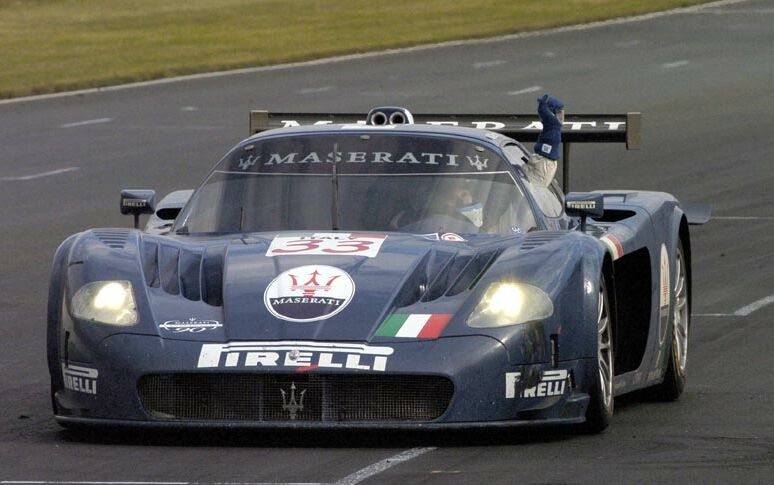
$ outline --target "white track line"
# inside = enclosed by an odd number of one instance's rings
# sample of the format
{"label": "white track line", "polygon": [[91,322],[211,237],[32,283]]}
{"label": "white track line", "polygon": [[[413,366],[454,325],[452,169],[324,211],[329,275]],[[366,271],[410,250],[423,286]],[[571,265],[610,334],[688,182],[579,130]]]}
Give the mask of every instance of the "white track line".
{"label": "white track line", "polygon": [[774,216],[712,216],[711,219],[714,220],[774,220]]}
{"label": "white track line", "polygon": [[112,118],[101,118],[97,119],[92,119],[83,121],[61,124],[59,128],[68,128],[84,126],[90,125],[97,124],[107,123],[112,121]]}
{"label": "white track line", "polygon": [[354,485],[372,476],[382,472],[394,466],[412,459],[436,449],[435,447],[417,447],[405,451],[401,453],[373,464],[355,472],[342,479],[337,481],[334,485]]}
{"label": "white track line", "polygon": [[58,169],[40,173],[24,176],[18,176],[14,177],[12,176],[0,177],[0,181],[23,181],[35,179],[50,176],[73,171],[79,170],[79,167],[67,167],[69,168]]}
{"label": "white track line", "polygon": [[699,313],[693,313],[691,317],[745,317],[760,309],[773,303],[774,303],[774,294],[755,301],[738,309],[732,313],[707,313],[703,314]]}
{"label": "white track line", "polygon": [[541,86],[532,86],[530,87],[519,90],[511,91],[510,90],[507,94],[510,96],[514,96],[531,93],[537,92],[543,89]]}
{"label": "white track line", "polygon": [[474,69],[478,69],[494,67],[506,64],[506,61],[502,60],[493,60],[495,61],[480,62],[474,63],[473,66]]}
{"label": "white track line", "polygon": [[259,73],[303,67],[314,66],[400,54],[450,47],[487,44],[520,39],[546,36],[561,33],[583,31],[597,28],[643,21],[686,13],[692,13],[701,10],[746,2],[751,0],[720,0],[710,3],[640,15],[543,30],[519,33],[481,39],[459,40],[365,53],[338,56],[308,61],[213,72],[182,76],[104,87],[0,100],[0,105],[65,97],[71,96],[128,89],[194,80],[216,78],[235,75]]}
{"label": "white track line", "polygon": [[665,69],[669,69],[681,67],[685,66],[689,64],[689,61],[685,60],[678,60],[680,61],[671,62],[662,64],[661,67]]}
{"label": "white track line", "polygon": [[773,295],[760,299],[745,306],[735,311],[733,315],[736,316],[747,316],[756,311],[774,302],[774,295]]}
{"label": "white track line", "polygon": [[298,90],[298,94],[303,94],[301,95],[309,94],[313,94],[325,92],[329,91],[333,89],[333,86],[324,86],[320,87],[306,88]]}
{"label": "white track line", "polygon": [[402,452],[361,469],[331,484],[301,482],[283,483],[271,482],[223,482],[153,481],[26,481],[6,480],[0,481],[0,485],[33,485],[37,484],[44,485],[202,485],[206,483],[210,485],[355,485],[394,466],[405,462],[436,449],[436,447],[417,447]]}

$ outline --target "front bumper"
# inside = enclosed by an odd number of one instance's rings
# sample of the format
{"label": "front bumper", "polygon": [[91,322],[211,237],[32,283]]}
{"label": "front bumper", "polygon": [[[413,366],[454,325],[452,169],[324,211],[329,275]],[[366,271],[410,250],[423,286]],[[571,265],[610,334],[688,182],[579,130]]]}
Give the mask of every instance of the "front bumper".
{"label": "front bumper", "polygon": [[[497,340],[482,336],[457,337],[407,342],[387,342],[374,344],[330,343],[304,341],[282,342],[234,342],[222,344],[166,339],[150,336],[119,334],[104,339],[94,350],[82,350],[68,362],[62,362],[63,387],[54,389],[56,418],[62,425],[79,424],[147,427],[310,429],[362,429],[366,428],[415,429],[464,428],[583,423],[596,363],[593,358],[560,362],[555,368],[547,363],[516,365],[509,363],[506,350]],[[388,375],[393,382],[398,377],[438,376],[449,380],[454,388],[444,408],[434,419],[345,419],[323,412],[311,418],[301,410],[283,417],[241,419],[214,414],[212,419],[191,418],[153,412],[141,395],[139,384],[144,376],[159,375],[269,375],[294,386],[299,395],[305,383],[315,376],[337,376],[345,381],[347,376],[369,376],[372,381]],[[277,410],[288,404],[291,390],[287,385],[256,398],[256,406],[268,403]],[[211,398],[202,401],[201,406],[213,406]],[[228,402],[227,388],[221,391],[224,402]],[[309,395],[308,410],[314,409]]]}

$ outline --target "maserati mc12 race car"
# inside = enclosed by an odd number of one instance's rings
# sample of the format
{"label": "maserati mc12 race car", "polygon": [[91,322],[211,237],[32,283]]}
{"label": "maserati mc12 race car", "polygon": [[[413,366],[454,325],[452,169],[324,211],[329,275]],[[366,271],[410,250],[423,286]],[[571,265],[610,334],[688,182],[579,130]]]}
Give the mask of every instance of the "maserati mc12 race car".
{"label": "maserati mc12 race car", "polygon": [[[195,190],[174,192],[156,204],[153,190],[123,190],[120,211],[135,216],[135,228],[88,229],[64,240],[53,260],[48,309],[48,358],[54,414],[62,426],[97,425],[287,428],[424,428],[576,424],[594,433],[607,427],[617,395],[646,388],[664,399],[676,399],[685,383],[691,296],[691,251],[687,211],[668,193],[611,190],[566,194],[556,181],[549,187],[532,185],[523,169],[531,154],[519,143],[534,140],[541,127],[533,115],[415,115],[401,108],[376,108],[366,118],[353,114],[251,113],[251,136],[232,148]],[[569,144],[583,142],[626,142],[631,149],[638,143],[638,115],[571,115],[564,121],[564,180],[568,179]],[[139,214],[151,214],[145,230],[137,229]]]}

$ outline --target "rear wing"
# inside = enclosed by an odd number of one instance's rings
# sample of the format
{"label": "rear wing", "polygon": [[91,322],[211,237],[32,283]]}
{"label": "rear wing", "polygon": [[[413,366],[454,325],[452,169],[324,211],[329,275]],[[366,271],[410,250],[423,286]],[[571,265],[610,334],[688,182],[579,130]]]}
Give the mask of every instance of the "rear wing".
{"label": "rear wing", "polygon": [[[562,133],[563,149],[562,161],[563,175],[562,187],[565,193],[568,192],[570,168],[569,163],[571,143],[622,143],[629,150],[639,149],[641,145],[641,112],[630,112],[625,114],[589,114],[565,115]],[[487,130],[499,133],[524,143],[535,142],[542,128],[542,124],[536,114],[413,114],[414,124],[467,127]],[[284,113],[255,110],[250,112],[249,125],[249,136],[271,129],[310,125],[345,124],[366,124],[365,117],[362,113]]]}

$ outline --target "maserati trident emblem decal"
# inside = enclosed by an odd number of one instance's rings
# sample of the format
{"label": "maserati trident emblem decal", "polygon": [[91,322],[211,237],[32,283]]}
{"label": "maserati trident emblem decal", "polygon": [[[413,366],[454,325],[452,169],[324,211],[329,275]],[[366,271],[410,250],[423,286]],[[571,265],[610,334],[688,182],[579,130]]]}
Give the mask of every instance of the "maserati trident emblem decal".
{"label": "maserati trident emblem decal", "polygon": [[344,271],[336,267],[321,265],[308,265],[290,269],[278,275],[267,287],[264,293],[264,302],[267,309],[271,314],[280,319],[293,322],[312,322],[327,319],[342,311],[351,301],[355,292],[355,286],[351,277]]}
{"label": "maserati trident emblem decal", "polygon": [[283,402],[282,409],[289,412],[289,416],[290,420],[296,420],[297,414],[298,412],[303,411],[303,401],[306,390],[300,391],[298,401],[296,401],[296,396],[295,392],[296,388],[294,382],[291,382],[290,392],[290,396],[288,399],[285,390],[281,389],[280,390]]}
{"label": "maserati trident emblem decal", "polygon": [[487,157],[482,159],[479,155],[475,155],[474,157],[466,156],[471,166],[475,167],[477,171],[481,171],[487,167],[488,161]]}
{"label": "maserati trident emblem decal", "polygon": [[239,168],[242,170],[246,170],[251,167],[255,165],[261,156],[259,155],[255,156],[250,154],[246,159],[240,158],[239,161]]}

